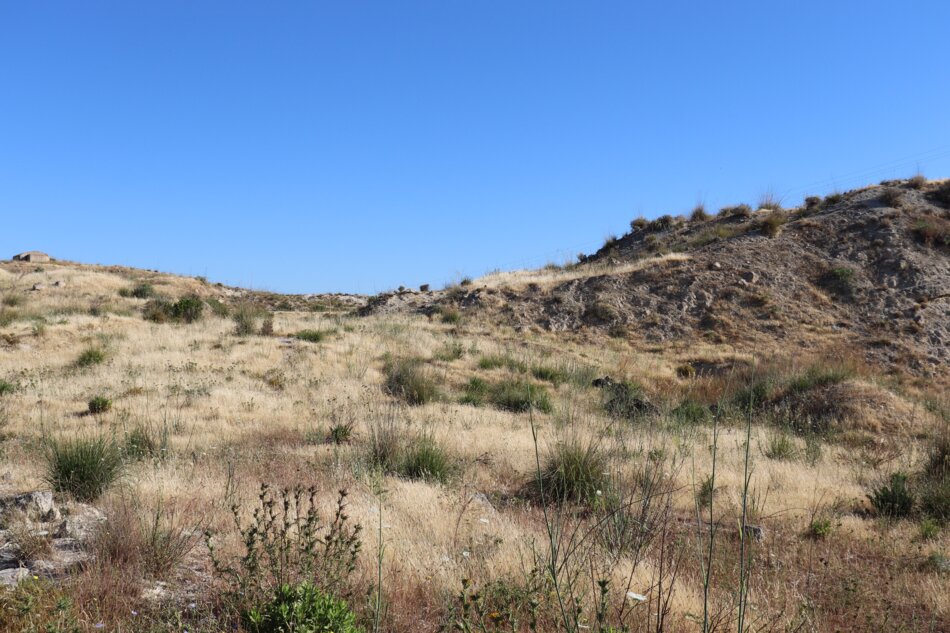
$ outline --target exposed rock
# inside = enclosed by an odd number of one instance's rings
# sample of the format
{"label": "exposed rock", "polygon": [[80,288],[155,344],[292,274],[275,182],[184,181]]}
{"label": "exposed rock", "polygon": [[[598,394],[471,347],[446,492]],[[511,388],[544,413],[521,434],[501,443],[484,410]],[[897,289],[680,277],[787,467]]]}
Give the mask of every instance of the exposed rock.
{"label": "exposed rock", "polygon": [[45,288],[44,284],[40,283],[34,283],[31,288],[32,291],[41,291]]}
{"label": "exposed rock", "polygon": [[35,523],[44,523],[56,521],[61,517],[54,503],[52,491],[35,491],[0,498],[0,525],[2,525],[5,519],[13,512],[19,511],[28,520]]}

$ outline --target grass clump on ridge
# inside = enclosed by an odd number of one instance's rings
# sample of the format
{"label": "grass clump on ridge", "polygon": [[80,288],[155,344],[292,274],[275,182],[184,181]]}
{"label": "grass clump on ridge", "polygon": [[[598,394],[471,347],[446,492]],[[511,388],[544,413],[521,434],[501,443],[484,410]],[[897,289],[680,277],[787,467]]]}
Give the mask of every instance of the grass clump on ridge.
{"label": "grass clump on ridge", "polygon": [[50,440],[46,447],[46,481],[54,491],[68,493],[79,501],[88,502],[95,500],[118,479],[122,471],[123,465],[120,449],[113,441],[102,437],[65,440]]}

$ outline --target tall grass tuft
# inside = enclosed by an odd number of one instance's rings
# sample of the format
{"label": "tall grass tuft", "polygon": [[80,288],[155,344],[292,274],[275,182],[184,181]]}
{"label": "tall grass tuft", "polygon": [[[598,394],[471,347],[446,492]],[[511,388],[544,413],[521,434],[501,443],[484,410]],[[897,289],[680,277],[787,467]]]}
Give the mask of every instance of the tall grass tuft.
{"label": "tall grass tuft", "polygon": [[384,366],[384,372],[386,377],[385,388],[389,394],[402,399],[410,405],[422,405],[438,399],[440,395],[438,385],[429,371],[424,368],[418,359],[404,358],[400,359],[389,359]]}
{"label": "tall grass tuft", "polygon": [[65,440],[49,440],[46,447],[46,471],[45,480],[55,491],[67,493],[81,501],[94,501],[120,477],[123,467],[120,450],[113,441],[102,437]]}
{"label": "tall grass tuft", "polygon": [[540,473],[539,484],[542,492],[546,498],[556,502],[568,502],[592,504],[609,492],[610,482],[607,472],[608,463],[605,453],[594,443],[583,444],[578,440],[568,440],[557,443],[546,457]]}

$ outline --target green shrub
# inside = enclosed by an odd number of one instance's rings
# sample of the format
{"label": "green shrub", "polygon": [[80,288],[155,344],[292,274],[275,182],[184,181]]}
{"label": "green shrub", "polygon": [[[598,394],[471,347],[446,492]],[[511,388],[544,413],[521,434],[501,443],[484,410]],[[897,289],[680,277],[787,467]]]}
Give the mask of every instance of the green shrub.
{"label": "green shrub", "polygon": [[147,299],[157,296],[154,287],[149,283],[145,282],[141,282],[130,288],[124,288],[119,291],[119,295],[123,297],[129,297],[141,299]]}
{"label": "green shrub", "polygon": [[820,286],[828,290],[840,298],[845,298],[849,299],[853,297],[855,292],[855,269],[845,266],[840,266],[829,269],[820,276],[818,282]]}
{"label": "green shrub", "polygon": [[544,387],[523,381],[504,381],[493,386],[490,396],[491,403],[498,408],[514,412],[526,412],[533,409],[549,414],[553,409],[548,392]]}
{"label": "green shrub", "polygon": [[200,320],[203,314],[204,307],[204,303],[201,298],[195,295],[189,295],[181,298],[172,305],[172,317],[175,321],[187,323],[191,323]]}
{"label": "green shrub", "polygon": [[641,386],[633,382],[626,381],[608,385],[604,390],[603,408],[611,416],[619,419],[630,420],[636,420],[648,414],[655,412],[655,408],[649,402],[644,394]]}
{"label": "green shrub", "polygon": [[294,338],[313,343],[320,343],[335,332],[332,330],[322,330],[306,329],[296,332],[293,336]]}
{"label": "green shrub", "polygon": [[842,193],[835,192],[826,196],[822,202],[822,206],[827,207],[835,205],[843,201],[845,197]]}
{"label": "green shrub", "polygon": [[124,457],[129,460],[150,459],[163,459],[168,456],[169,444],[168,429],[164,428],[156,433],[151,427],[144,425],[137,425],[126,433],[122,450]]}
{"label": "green shrub", "polygon": [[510,370],[523,373],[528,371],[527,365],[523,362],[506,355],[487,355],[480,358],[478,363],[478,367],[484,370],[488,370],[500,368],[506,368]]}
{"label": "green shrub", "polygon": [[244,617],[246,627],[253,633],[362,633],[362,629],[357,626],[355,616],[346,602],[320,590],[310,582],[304,582],[297,584],[281,584],[267,603],[249,608]]}
{"label": "green shrub", "polygon": [[907,485],[908,481],[907,475],[897,471],[891,475],[888,482],[875,487],[868,495],[869,500],[877,512],[882,516],[890,518],[900,518],[908,516],[912,513],[915,501],[914,497]]}
{"label": "green shrub", "polygon": [[921,540],[933,540],[939,535],[940,529],[939,523],[932,518],[926,516],[920,523],[918,527]]}
{"label": "green shrub", "polygon": [[214,315],[221,318],[229,316],[230,312],[229,306],[216,298],[211,297],[204,300]]}
{"label": "green shrub", "polygon": [[389,394],[402,399],[411,405],[421,405],[438,399],[440,394],[437,382],[419,360],[406,358],[402,359],[391,359],[384,365],[384,373],[386,377],[385,389]]}
{"label": "green shrub", "polygon": [[809,367],[801,374],[790,379],[785,386],[785,392],[788,394],[803,393],[814,389],[839,383],[853,377],[854,373],[852,369],[839,365],[816,364]]}
{"label": "green shrub", "polygon": [[13,393],[15,390],[15,385],[9,382],[4,380],[0,380],[0,396],[1,396]]}
{"label": "green shrub", "polygon": [[441,321],[446,324],[457,324],[461,322],[462,317],[461,313],[457,308],[450,306],[439,306],[437,309],[437,313],[440,317]]}
{"label": "green shrub", "polygon": [[112,408],[112,401],[104,396],[96,396],[88,401],[88,409],[89,413],[95,415],[107,412]]}
{"label": "green shrub", "polygon": [[45,454],[46,462],[46,481],[53,490],[70,494],[78,500],[88,502],[96,499],[120,476],[122,469],[121,452],[113,441],[99,437],[68,440],[52,440],[47,443]]}
{"label": "green shrub", "polygon": [[950,476],[941,480],[926,482],[921,493],[920,505],[922,512],[936,520],[943,522],[950,521]]}
{"label": "green shrub", "polygon": [[913,233],[920,241],[929,246],[934,247],[950,247],[950,220],[933,215],[928,215],[917,220],[912,227]]}
{"label": "green shrub", "polygon": [[746,204],[733,205],[735,206],[724,207],[719,211],[718,216],[721,217],[736,217],[747,218],[751,216],[752,210],[750,206]]}
{"label": "green shrub", "polygon": [[569,377],[568,373],[563,368],[540,365],[535,365],[531,367],[530,373],[537,379],[557,385],[567,381]]}
{"label": "green shrub", "polygon": [[489,400],[491,392],[491,385],[486,381],[480,378],[474,377],[469,380],[464,389],[464,394],[461,400],[462,404],[470,404],[476,406],[480,406]]}
{"label": "green shrub", "polygon": [[789,221],[788,215],[781,211],[777,210],[772,212],[762,220],[761,229],[766,236],[775,237],[780,231],[781,227]]}
{"label": "green shrub", "polygon": [[235,324],[235,330],[234,332],[236,336],[248,336],[252,334],[256,331],[256,321],[258,317],[258,311],[244,307],[240,307],[232,313],[232,318]]}
{"label": "green shrub", "polygon": [[710,409],[703,404],[690,399],[685,399],[675,408],[671,412],[674,419],[678,422],[690,425],[702,424],[710,419],[711,415]]}
{"label": "green shrub", "polygon": [[80,368],[85,368],[100,364],[105,361],[105,352],[101,349],[94,346],[83,351],[79,356],[75,362],[75,365]]}
{"label": "green shrub", "polygon": [[832,528],[832,521],[828,518],[815,518],[810,522],[807,532],[808,536],[816,540],[822,540],[831,534]]}
{"label": "green shrub", "polygon": [[710,219],[710,215],[705,211],[705,206],[701,203],[696,205],[696,206],[691,213],[690,218],[691,222],[704,222]]}
{"label": "green shrub", "polygon": [[797,453],[797,449],[792,439],[785,433],[778,432],[776,433],[771,433],[768,438],[767,444],[763,452],[767,458],[777,460],[789,460],[794,458]]}
{"label": "green shrub", "polygon": [[353,423],[338,423],[331,426],[327,435],[327,439],[330,443],[338,445],[349,443],[351,441],[353,434]]}
{"label": "green shrub", "polygon": [[593,444],[583,445],[577,441],[559,442],[545,458],[539,477],[540,492],[544,495],[545,499],[557,502],[571,502],[593,504],[610,492],[610,482],[608,474],[608,461],[603,451]]}
{"label": "green shrub", "polygon": [[329,521],[324,520],[316,488],[274,489],[263,483],[253,512],[246,512],[237,504],[231,507],[240,546],[232,556],[224,557],[216,547],[214,534],[206,531],[206,540],[214,573],[225,582],[224,595],[241,607],[246,624],[256,626],[258,631],[277,632],[303,631],[321,633],[358,631],[343,604],[309,588],[301,590],[281,588],[288,584],[310,583],[328,595],[344,595],[351,587],[350,578],[355,569],[361,545],[359,525],[350,526],[345,489],[339,492],[335,511]]}
{"label": "green shrub", "polygon": [[409,443],[405,450],[398,470],[399,474],[407,478],[445,483],[450,479],[455,469],[454,463],[446,451],[429,436],[424,435]]}
{"label": "green shrub", "polygon": [[708,507],[712,501],[715,491],[713,477],[710,475],[703,479],[703,480],[695,494],[697,504],[702,507]]}
{"label": "green shrub", "polygon": [[950,181],[946,181],[932,190],[929,194],[929,197],[933,200],[945,206],[950,205]]}

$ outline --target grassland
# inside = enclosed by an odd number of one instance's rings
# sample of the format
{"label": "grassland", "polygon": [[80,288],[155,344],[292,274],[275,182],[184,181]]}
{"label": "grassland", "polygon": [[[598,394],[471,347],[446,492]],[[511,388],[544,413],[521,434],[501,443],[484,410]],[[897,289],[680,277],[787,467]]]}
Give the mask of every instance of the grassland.
{"label": "grassland", "polygon": [[[622,338],[516,331],[465,315],[454,321],[407,315],[358,318],[342,311],[276,311],[264,335],[209,307],[195,322],[152,322],[141,316],[147,300],[128,291],[147,277],[157,293],[176,298],[192,294],[234,308],[241,299],[196,279],[64,264],[25,267],[8,264],[0,268],[0,296],[6,298],[0,317],[0,398],[0,490],[8,493],[47,488],[49,445],[72,439],[105,438],[121,450],[124,464],[118,480],[93,503],[120,527],[153,516],[167,538],[157,550],[176,554],[161,564],[136,556],[84,565],[60,580],[30,580],[0,595],[0,630],[222,631],[251,626],[209,557],[205,531],[222,557],[241,556],[232,505],[240,520],[249,521],[263,482],[277,489],[313,488],[320,513],[330,518],[339,490],[345,490],[347,520],[362,527],[355,568],[331,587],[353,610],[356,626],[369,631],[656,630],[947,630],[950,626],[950,577],[945,568],[950,539],[943,521],[916,501],[909,516],[887,517],[868,498],[893,472],[907,472],[918,497],[924,495],[925,470],[948,425],[946,396],[907,376],[882,374],[840,348],[807,358],[773,349],[756,355],[709,342],[635,347]],[[626,387],[593,387],[590,380],[603,375]],[[111,405],[92,415],[89,402],[103,397]],[[147,545],[107,542],[112,549],[143,550]]]}

